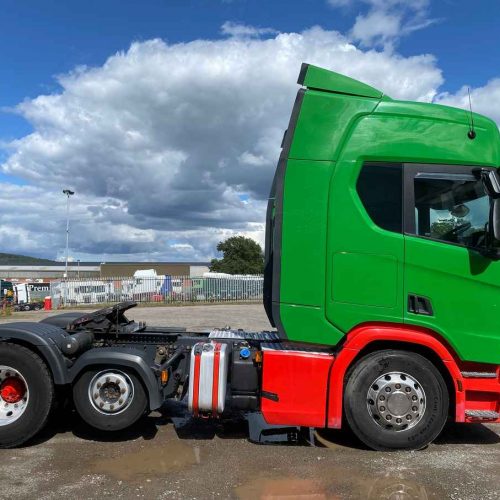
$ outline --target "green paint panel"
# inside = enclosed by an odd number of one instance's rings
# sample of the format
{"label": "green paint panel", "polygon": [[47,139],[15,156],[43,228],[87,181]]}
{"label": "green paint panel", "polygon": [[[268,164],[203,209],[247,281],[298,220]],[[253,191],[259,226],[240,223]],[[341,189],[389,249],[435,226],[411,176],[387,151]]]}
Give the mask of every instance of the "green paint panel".
{"label": "green paint panel", "polygon": [[429,297],[432,303],[434,316],[425,316],[405,313],[406,322],[430,328],[441,333],[464,360],[477,361],[500,364],[500,274],[500,261],[493,261],[465,248],[440,242],[406,236],[406,270],[405,293],[412,293]]}
{"label": "green paint panel", "polygon": [[[398,261],[393,255],[383,255],[341,252],[333,254],[333,268],[331,299],[336,302],[357,305],[390,308],[396,307],[398,300],[397,294],[398,286]],[[380,280],[380,273],[384,276],[385,280]]]}
{"label": "green paint panel", "polygon": [[333,162],[318,162],[301,160],[288,160],[284,193],[282,243],[282,258],[281,301],[287,303],[321,306],[324,301],[327,215],[328,193],[324,186],[328,185],[334,166]]}
{"label": "green paint panel", "polygon": [[344,75],[340,74],[312,65],[308,65],[306,73],[304,77],[303,85],[310,88],[326,90],[331,92],[335,92],[379,99],[383,96],[382,92],[368,85]]}
{"label": "green paint panel", "polygon": [[329,321],[339,330],[347,332],[359,324],[370,321],[384,321],[401,322],[404,309],[403,290],[404,240],[403,235],[384,230],[375,225],[368,215],[357,194],[356,184],[363,162],[344,162],[341,158],[335,170],[330,186],[328,219],[326,289],[325,314]]}
{"label": "green paint panel", "polygon": [[430,163],[477,165],[498,165],[499,158],[498,141],[498,128],[477,129],[477,138],[473,141],[467,138],[468,127],[465,123],[447,122],[443,120],[434,120],[426,118],[373,113],[370,117],[363,117],[357,124],[342,155],[344,161],[358,161],[362,158],[375,161],[424,162]]}
{"label": "green paint panel", "polygon": [[354,121],[360,117],[370,113],[376,108],[377,100],[355,97],[350,97],[322,92],[308,90],[305,95],[294,135],[289,157],[299,159],[309,159],[329,161],[333,161],[337,158],[347,132]]}
{"label": "green paint panel", "polygon": [[281,319],[290,341],[295,341],[328,345],[336,345],[345,334],[331,325],[325,318],[323,308],[318,308],[296,305],[284,304],[282,303],[280,308]]}

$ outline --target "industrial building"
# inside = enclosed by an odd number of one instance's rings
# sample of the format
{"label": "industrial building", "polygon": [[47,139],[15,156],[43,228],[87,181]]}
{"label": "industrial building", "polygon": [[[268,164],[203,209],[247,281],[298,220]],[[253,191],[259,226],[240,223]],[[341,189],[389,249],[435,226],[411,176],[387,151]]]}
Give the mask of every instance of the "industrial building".
{"label": "industrial building", "polygon": [[[68,278],[105,278],[133,276],[134,272],[138,270],[154,269],[158,275],[184,276],[197,277],[202,275],[209,270],[209,263],[203,262],[104,262],[70,262],[68,266]],[[65,272],[65,262],[52,265],[0,265],[0,278],[6,280],[17,282],[34,281],[47,282],[64,278]]]}

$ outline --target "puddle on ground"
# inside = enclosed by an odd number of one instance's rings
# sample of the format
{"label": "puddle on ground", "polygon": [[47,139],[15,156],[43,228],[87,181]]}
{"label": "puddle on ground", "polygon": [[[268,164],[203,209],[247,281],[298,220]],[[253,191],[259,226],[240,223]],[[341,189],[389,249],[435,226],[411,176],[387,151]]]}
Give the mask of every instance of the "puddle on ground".
{"label": "puddle on ground", "polygon": [[370,488],[367,498],[369,500],[428,500],[426,488],[410,480],[392,477],[386,477],[377,479]]}
{"label": "puddle on ground", "polygon": [[350,480],[354,477],[344,476],[335,483],[309,479],[301,479],[290,477],[272,479],[268,478],[255,479],[234,489],[235,496],[242,500],[277,500],[281,499],[316,500],[334,500],[343,498],[345,492],[349,491],[351,495],[369,500],[428,500],[426,488],[411,480],[391,476],[379,477],[378,479],[355,477],[354,485]]}
{"label": "puddle on ground", "polygon": [[315,481],[306,479],[286,478],[279,479],[256,479],[234,489],[236,497],[242,500],[251,500],[260,499],[264,500],[279,499],[291,499],[291,498],[303,500],[322,500],[333,497],[328,497],[322,485]]}
{"label": "puddle on ground", "polygon": [[201,462],[200,446],[191,446],[179,441],[166,442],[161,446],[147,446],[138,450],[134,450],[119,456],[96,460],[89,466],[94,473],[109,475],[117,479],[127,481],[137,479],[141,477],[157,475],[174,472],[199,463]]}

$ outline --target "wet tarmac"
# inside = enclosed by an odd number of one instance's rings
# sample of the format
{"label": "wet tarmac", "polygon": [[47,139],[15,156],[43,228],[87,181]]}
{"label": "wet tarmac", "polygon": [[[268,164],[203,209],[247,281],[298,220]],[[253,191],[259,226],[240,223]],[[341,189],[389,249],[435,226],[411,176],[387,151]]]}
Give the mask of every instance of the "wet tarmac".
{"label": "wet tarmac", "polygon": [[[415,452],[377,453],[366,449],[347,432],[317,430],[312,446],[305,438],[296,445],[256,445],[248,441],[246,421],[222,422],[195,421],[169,406],[143,419],[130,429],[115,435],[93,431],[84,425],[70,408],[60,409],[43,432],[27,446],[17,450],[0,450],[0,499],[111,498],[138,498],[343,499],[500,499],[500,426],[450,424],[439,439],[425,450]],[[134,311],[134,318],[154,323],[174,323],[192,328],[231,325],[259,329],[268,327],[261,306],[205,306],[203,310],[197,308],[139,308]]]}

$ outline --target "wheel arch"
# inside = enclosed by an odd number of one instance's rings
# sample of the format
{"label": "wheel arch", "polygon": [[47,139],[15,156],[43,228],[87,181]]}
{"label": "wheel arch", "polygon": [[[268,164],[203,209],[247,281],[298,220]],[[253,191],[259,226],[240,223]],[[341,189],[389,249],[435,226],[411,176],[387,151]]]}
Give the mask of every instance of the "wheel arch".
{"label": "wheel arch", "polygon": [[381,350],[394,349],[414,352],[423,356],[431,362],[441,373],[448,389],[450,401],[450,415],[458,422],[465,422],[465,394],[463,388],[463,378],[458,365],[458,359],[455,354],[435,332],[418,327],[410,327],[406,325],[373,323],[357,326],[348,334],[345,341],[336,358],[331,371],[329,382],[327,410],[327,426],[333,428],[341,428],[343,416],[343,393],[349,370],[362,358],[368,354]]}
{"label": "wheel arch", "polygon": [[33,339],[23,336],[13,335],[11,336],[0,338],[0,342],[4,342],[21,346],[30,350],[41,358],[48,368],[53,380],[54,384],[59,385],[65,385],[67,382],[67,367],[61,354],[48,345],[33,342]]}
{"label": "wheel arch", "polygon": [[148,399],[148,403],[150,410],[154,410],[160,407],[162,403],[161,392],[158,380],[154,374],[152,369],[141,355],[140,351],[131,352],[132,350],[109,348],[104,348],[94,351],[88,351],[81,356],[71,368],[69,372],[69,381],[73,384],[82,374],[90,369],[103,368],[118,368],[131,370],[143,385]]}

